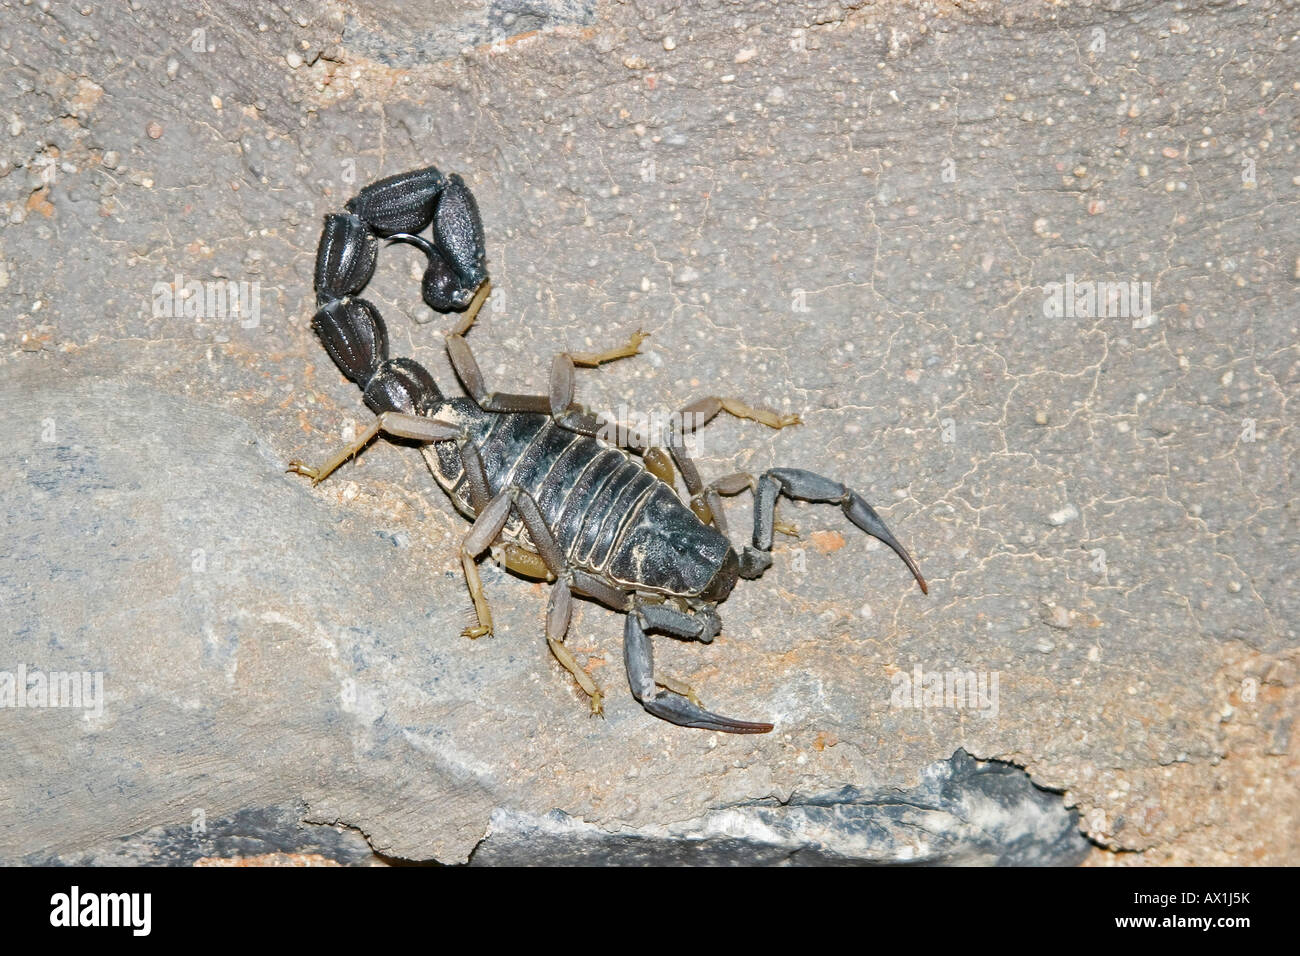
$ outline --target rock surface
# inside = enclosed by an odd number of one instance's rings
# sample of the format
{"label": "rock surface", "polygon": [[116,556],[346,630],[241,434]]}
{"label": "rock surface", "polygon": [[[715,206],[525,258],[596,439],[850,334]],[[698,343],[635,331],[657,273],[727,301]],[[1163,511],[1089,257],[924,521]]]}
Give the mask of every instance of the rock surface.
{"label": "rock surface", "polygon": [[[208,15],[177,2],[116,6],[0,2],[5,82],[0,91],[0,532],[0,705],[7,675],[99,674],[101,708],[1,707],[0,861],[108,860],[120,842],[187,832],[198,817],[259,833],[281,820],[346,825],[348,849],[320,856],[368,863],[356,833],[387,859],[518,862],[519,833],[555,833],[552,850],[590,860],[591,834],[619,834],[632,858],[672,859],[738,838],[756,858],[887,860],[888,846],[835,830],[815,847],[785,839],[829,801],[853,819],[883,793],[927,794],[955,750],[1015,764],[1077,813],[1095,863],[1295,863],[1298,853],[1295,442],[1298,115],[1292,58],[1300,11],[1288,4],[803,4],[451,3],[435,22],[391,5],[229,3]],[[932,586],[924,598],[889,551],[855,533],[835,508],[782,505],[801,535],[778,543],[774,568],[723,604],[724,633],[711,647],[657,641],[658,666],[693,683],[716,710],[779,724],[771,736],[735,738],[673,728],[646,715],[624,689],[619,616],[582,603],[570,642],[610,698],[597,721],[540,636],[546,589],[483,566],[498,628],[492,640],[459,639],[468,606],[455,550],[464,529],[412,450],[380,442],[317,489],[283,470],[289,458],[321,459],[367,420],[358,392],[339,375],[310,332],[312,258],[321,219],[370,179],[432,162],[466,176],[484,213],[494,294],[472,337],[490,385],[542,392],[551,355],[653,333],[640,357],[579,374],[580,397],[595,409],[661,415],[714,391],[802,414],[804,426],[776,432],[720,419],[700,439],[706,474],[805,465],[861,489],[915,554]],[[389,247],[370,288],[395,344],[451,384],[439,330],[418,299],[418,255]],[[1055,831],[1014,851],[934,838],[928,860],[1074,860]],[[214,857],[321,851],[316,842],[251,838],[214,847]],[[730,836],[718,821],[739,808],[778,837]],[[240,311],[217,298],[226,281],[246,284]],[[983,696],[953,698],[952,678],[970,674]],[[749,505],[736,498],[730,524],[743,536]],[[1115,283],[1083,310],[1088,283]]]}
{"label": "rock surface", "polygon": [[489,833],[470,858],[474,865],[527,865],[541,861],[564,865],[612,864],[779,865],[871,864],[876,865],[1069,865],[1083,861],[1091,848],[1079,832],[1077,816],[1064,810],[1058,796],[1035,788],[1022,771],[1004,764],[979,764],[960,749],[951,759],[925,768],[917,788],[864,794],[851,787],[815,798],[793,795],[790,800],[715,809],[698,819],[619,834],[576,820],[558,810],[540,818],[505,810],[495,811]]}
{"label": "rock surface", "polygon": [[[613,832],[554,810],[542,817],[505,809],[494,810],[487,835],[470,853],[470,865],[794,865],[859,864],[888,865],[1070,865],[1085,859],[1090,847],[1079,831],[1077,815],[1062,808],[1059,796],[1035,788],[1022,771],[1004,764],[977,762],[962,751],[925,769],[915,790],[862,794],[851,787],[813,799],[796,794],[786,803],[771,801],[712,810],[700,819]],[[302,825],[302,806],[246,809],[219,821],[197,812],[190,823],[159,827],[100,846],[56,856],[33,854],[23,862],[56,865],[332,866],[397,863],[374,853],[360,832],[338,825]]]}

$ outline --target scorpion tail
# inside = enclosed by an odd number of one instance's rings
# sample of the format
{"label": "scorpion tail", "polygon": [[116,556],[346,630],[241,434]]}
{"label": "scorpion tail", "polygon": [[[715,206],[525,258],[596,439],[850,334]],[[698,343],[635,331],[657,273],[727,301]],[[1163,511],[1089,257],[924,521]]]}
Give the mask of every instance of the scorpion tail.
{"label": "scorpion tail", "polygon": [[444,398],[431,375],[418,362],[404,357],[390,359],[387,329],[381,315],[372,303],[359,297],[330,301],[312,319],[312,327],[339,369],[362,389],[366,403],[378,414],[389,410],[412,414],[426,414]]}
{"label": "scorpion tail", "polygon": [[314,284],[318,306],[360,292],[370,280],[377,262],[378,244],[363,220],[351,214],[333,214],[326,217],[318,246],[314,276]]}
{"label": "scorpion tail", "polygon": [[376,307],[367,300],[361,298],[333,299],[316,313],[312,321],[312,327],[338,368],[350,379],[364,389],[389,357],[388,335],[385,323]]}
{"label": "scorpion tail", "polygon": [[425,168],[384,178],[362,189],[345,207],[349,212],[363,219],[372,230],[381,236],[396,233],[419,233],[433,220],[438,199],[446,184],[446,179],[433,165]]}
{"label": "scorpion tail", "polygon": [[444,312],[465,310],[473,300],[475,293],[483,283],[467,286],[452,264],[437,246],[420,236],[399,233],[387,237],[388,243],[406,243],[414,246],[426,255],[427,265],[421,284],[422,298],[435,311]]}
{"label": "scorpion tail", "polygon": [[386,244],[403,243],[413,245],[425,254],[430,260],[439,255],[433,245],[428,240],[421,236],[407,233],[391,233],[386,238]]}

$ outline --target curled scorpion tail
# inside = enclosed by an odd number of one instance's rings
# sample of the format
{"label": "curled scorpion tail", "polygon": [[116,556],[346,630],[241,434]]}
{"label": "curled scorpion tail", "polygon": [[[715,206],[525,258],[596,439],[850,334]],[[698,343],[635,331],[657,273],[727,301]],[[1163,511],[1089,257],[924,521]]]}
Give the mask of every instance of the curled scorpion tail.
{"label": "curled scorpion tail", "polygon": [[370,301],[357,297],[373,275],[377,259],[378,237],[420,232],[431,223],[449,181],[433,166],[392,176],[365,187],[346,204],[347,212],[326,216],[317,251],[314,276],[318,308],[311,325],[340,371],[362,389],[366,403],[377,414],[390,411],[426,415],[444,398],[429,372],[410,358],[390,358],[387,328],[377,308]]}
{"label": "curled scorpion tail", "polygon": [[317,250],[314,278],[318,306],[358,293],[366,286],[372,276],[377,262],[378,242],[365,222],[357,216],[346,214],[331,214],[326,217]]}
{"label": "curled scorpion tail", "polygon": [[313,328],[341,372],[363,389],[365,403],[378,414],[389,410],[411,414],[426,414],[444,399],[431,374],[415,360],[403,357],[392,359],[388,357],[388,337],[385,323],[375,306],[365,299],[349,298],[330,302],[316,313],[312,321]]}
{"label": "curled scorpion tail", "polygon": [[395,233],[419,233],[432,221],[439,197],[448,181],[434,166],[429,167],[384,178],[364,188],[346,204],[347,210],[364,220],[378,236],[389,236]]}
{"label": "curled scorpion tail", "polygon": [[386,326],[377,308],[367,300],[359,298],[333,300],[318,311],[312,319],[312,327],[340,371],[364,390],[384,362],[388,360],[388,336]]}

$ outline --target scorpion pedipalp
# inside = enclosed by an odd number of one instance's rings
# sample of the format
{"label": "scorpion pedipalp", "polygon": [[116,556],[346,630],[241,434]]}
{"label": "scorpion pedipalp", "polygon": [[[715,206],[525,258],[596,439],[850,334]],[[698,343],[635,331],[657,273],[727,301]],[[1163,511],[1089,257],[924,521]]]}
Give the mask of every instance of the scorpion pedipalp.
{"label": "scorpion pedipalp", "polygon": [[[676,626],[668,615],[660,613],[652,616],[645,613],[653,607],[634,603],[626,618],[624,636],[625,667],[633,696],[641,703],[645,710],[655,716],[681,726],[735,734],[755,734],[771,732],[774,725],[766,722],[752,722],[726,717],[704,709],[690,688],[676,681],[656,680],[654,673],[653,650],[648,631],[655,630],[680,636],[699,637]],[[658,691],[657,686],[667,686],[677,689]]]}
{"label": "scorpion pedipalp", "polygon": [[928,586],[915,562],[879,516],[860,494],[841,483],[806,470],[790,468],[775,468],[766,472],[759,478],[755,497],[753,545],[758,551],[769,552],[772,545],[775,505],[778,494],[804,501],[839,504],[846,515],[857,527],[888,545],[904,562],[913,574],[922,592],[928,594]]}

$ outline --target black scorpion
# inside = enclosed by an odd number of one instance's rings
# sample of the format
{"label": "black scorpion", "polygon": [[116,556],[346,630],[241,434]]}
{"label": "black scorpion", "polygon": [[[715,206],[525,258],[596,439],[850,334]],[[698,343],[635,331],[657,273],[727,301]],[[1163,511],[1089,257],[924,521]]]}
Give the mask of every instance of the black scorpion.
{"label": "black scorpion", "polygon": [[[459,511],[474,521],[461,544],[461,559],[477,622],[462,633],[472,638],[492,634],[492,620],[475,561],[499,539],[505,566],[522,575],[554,581],[544,627],[551,651],[590,697],[592,713],[602,713],[602,693],[564,644],[575,593],[625,613],[624,658],[632,694],[649,713],[676,724],[730,733],[765,733],[774,725],[733,719],[704,710],[691,686],[654,673],[650,632],[710,643],[722,628],[715,606],[728,597],[738,577],[757,578],[770,566],[777,496],[839,505],[853,524],[891,547],[907,565],[924,593],[928,588],[913,560],[862,496],[843,484],[802,469],[773,468],[757,478],[740,472],[706,485],[684,447],[684,435],[723,411],[779,429],[799,421],[731,399],[707,397],[690,404],[675,418],[666,453],[625,429],[613,429],[574,400],[574,369],[636,354],[644,335],[638,332],[626,346],[599,353],[561,353],[552,364],[548,396],[532,396],[489,391],[465,337],[489,291],[482,224],[474,197],[462,179],[431,167],[375,181],[346,204],[346,213],[327,215],[314,264],[317,307],[311,324],[338,368],[361,388],[377,419],[354,442],[319,469],[292,462],[288,468],[319,482],[379,434],[418,441],[432,473]],[[470,397],[446,398],[423,366],[408,358],[390,358],[386,326],[375,306],[359,296],[375,269],[379,238],[415,245],[427,256],[421,296],[434,311],[464,313],[445,341],[453,369]],[[753,544],[734,550],[726,535],[721,498],[748,490],[755,492]],[[690,497],[685,503],[675,492],[674,462]],[[432,240],[418,235],[431,225]]]}

